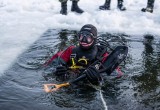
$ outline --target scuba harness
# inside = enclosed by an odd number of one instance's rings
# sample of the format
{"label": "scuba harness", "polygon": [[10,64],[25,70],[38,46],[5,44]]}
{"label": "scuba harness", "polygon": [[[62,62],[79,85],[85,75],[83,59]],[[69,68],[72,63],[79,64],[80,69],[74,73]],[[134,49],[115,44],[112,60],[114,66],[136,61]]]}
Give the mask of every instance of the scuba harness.
{"label": "scuba harness", "polygon": [[[89,54],[90,52],[86,51],[80,52],[80,49],[77,47],[73,48],[72,50],[72,54],[70,56],[70,62],[67,68],[68,68],[72,71],[73,70],[77,72],[75,73],[80,73],[76,71],[79,70],[81,71],[79,72],[84,72],[80,70],[84,70],[87,69],[88,66],[94,66],[99,70],[100,68],[100,72],[104,70],[105,70],[105,68],[110,64],[103,64],[103,61],[108,59],[107,55],[105,55],[106,53],[109,54],[108,51],[108,49],[112,51],[115,49],[112,49],[107,40],[105,40],[102,38],[98,38],[97,41],[95,48],[96,46],[96,51],[93,51],[93,53]],[[125,50],[127,51],[123,53],[126,54],[128,51],[129,50],[124,48],[124,50]],[[120,60],[116,59],[114,60],[117,60],[112,63],[115,63]],[[108,75],[110,75],[111,71],[107,71]],[[58,57],[61,58],[60,57],[63,53],[62,51],[62,54]],[[93,58],[90,59],[89,60],[91,54],[91,57]],[[59,65],[60,63],[60,58],[59,60]]]}
{"label": "scuba harness", "polygon": [[[97,48],[93,51],[93,55],[92,56],[94,56],[90,59],[85,57],[87,56],[83,55],[79,55],[81,56],[79,58],[78,55],[79,54],[81,53],[78,51],[76,50],[79,50],[75,48],[75,50],[74,48],[70,57],[71,61],[71,66],[70,64],[69,68],[74,70],[79,69],[85,69],[90,65],[92,65],[99,62],[102,62],[103,56],[107,51],[107,48],[105,46],[99,45],[94,46]],[[79,53],[77,55],[77,52]],[[88,55],[89,56],[90,58],[90,55]],[[87,52],[86,54],[88,54]]]}
{"label": "scuba harness", "polygon": [[[71,54],[70,59],[71,57],[71,63],[72,65],[68,68],[73,69],[81,69],[85,67],[81,66],[78,66],[76,62],[75,63],[76,54]],[[85,58],[81,58],[77,61],[80,62],[84,62],[85,65],[89,64],[88,63],[87,59]]]}

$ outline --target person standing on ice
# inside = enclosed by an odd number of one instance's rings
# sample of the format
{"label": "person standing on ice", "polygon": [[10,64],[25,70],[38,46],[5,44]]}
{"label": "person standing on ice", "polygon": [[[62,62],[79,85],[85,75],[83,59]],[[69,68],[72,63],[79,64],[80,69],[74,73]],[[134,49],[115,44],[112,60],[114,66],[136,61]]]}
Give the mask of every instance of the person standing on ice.
{"label": "person standing on ice", "polygon": [[[72,2],[71,11],[74,12],[80,13],[80,14],[84,12],[83,10],[79,8],[78,4],[79,0],[71,0]],[[59,0],[61,3],[61,8],[60,13],[63,15],[67,15],[67,1],[69,0]]]}
{"label": "person standing on ice", "polygon": [[[105,1],[104,5],[100,6],[99,7],[100,10],[110,10],[110,6],[111,0],[105,0]],[[117,8],[121,11],[125,11],[126,9],[127,8],[123,6],[123,0],[117,0]]]}
{"label": "person standing on ice", "polygon": [[142,8],[141,11],[144,12],[148,12],[153,13],[153,9],[155,0],[148,0],[147,3],[147,7],[146,8]]}

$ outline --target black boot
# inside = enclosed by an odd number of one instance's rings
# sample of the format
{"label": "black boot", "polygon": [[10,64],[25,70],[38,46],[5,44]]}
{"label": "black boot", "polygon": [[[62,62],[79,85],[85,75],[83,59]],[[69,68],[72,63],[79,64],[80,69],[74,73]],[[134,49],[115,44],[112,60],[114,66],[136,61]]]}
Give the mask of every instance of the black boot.
{"label": "black boot", "polygon": [[83,10],[79,8],[78,3],[78,1],[73,1],[72,4],[71,11],[79,13],[83,13],[84,11]]}
{"label": "black boot", "polygon": [[61,9],[60,13],[63,15],[67,15],[67,2],[62,2],[61,5]]}
{"label": "black boot", "polygon": [[123,0],[118,0],[117,8],[122,11],[125,11],[126,9],[127,8],[123,6]]}
{"label": "black boot", "polygon": [[153,13],[153,8],[147,7],[146,8],[142,8],[141,11],[144,12],[148,12]]}
{"label": "black boot", "polygon": [[99,6],[100,11],[101,10],[110,10],[110,6],[111,0],[106,0],[104,4],[105,5]]}
{"label": "black boot", "polygon": [[146,8],[142,8],[141,11],[144,12],[148,12],[153,13],[154,1],[156,0],[148,0],[147,5],[147,7]]}

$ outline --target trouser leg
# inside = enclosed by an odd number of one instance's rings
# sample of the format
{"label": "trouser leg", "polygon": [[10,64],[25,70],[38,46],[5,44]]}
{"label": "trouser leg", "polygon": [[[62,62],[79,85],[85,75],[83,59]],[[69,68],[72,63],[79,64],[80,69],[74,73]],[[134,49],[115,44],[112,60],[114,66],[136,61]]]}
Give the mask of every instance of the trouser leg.
{"label": "trouser leg", "polygon": [[69,0],[59,0],[61,3],[61,8],[60,13],[63,15],[67,15],[67,1]]}
{"label": "trouser leg", "polygon": [[154,5],[154,1],[156,0],[148,0],[147,5],[148,8],[152,8],[153,10]]}

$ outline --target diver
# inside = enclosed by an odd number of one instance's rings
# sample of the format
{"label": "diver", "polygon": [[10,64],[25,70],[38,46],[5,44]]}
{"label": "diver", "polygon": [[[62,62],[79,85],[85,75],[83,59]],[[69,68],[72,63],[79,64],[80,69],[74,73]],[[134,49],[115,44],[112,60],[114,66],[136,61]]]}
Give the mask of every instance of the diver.
{"label": "diver", "polygon": [[[77,46],[71,46],[66,49],[66,50],[58,52],[57,54],[53,55],[51,59],[50,60],[46,62],[46,65],[52,64],[54,61],[54,65],[56,63],[57,66],[56,67],[51,73],[47,74],[43,74],[44,77],[56,77],[56,79],[60,79],[63,81],[67,79],[74,78],[74,79],[79,77],[83,75],[86,77],[84,81],[85,81],[93,85],[99,85],[102,83],[103,79],[102,75],[101,74],[102,71],[101,70],[109,75],[114,72],[115,72],[117,76],[121,76],[123,74],[118,66],[124,59],[125,58],[127,53],[128,53],[128,48],[123,46],[122,45],[123,48],[117,48],[117,51],[115,48],[114,53],[116,54],[113,54],[109,55],[109,53],[106,47],[107,46],[105,46],[98,44],[97,33],[97,28],[91,24],[85,24],[80,30],[77,36],[78,36],[79,45]],[[121,52],[122,50],[124,47],[124,50],[122,53],[117,56],[117,54]],[[109,61],[107,60],[111,59],[110,61],[113,59],[113,62],[107,62]],[[110,58],[108,57],[111,56]]]}

